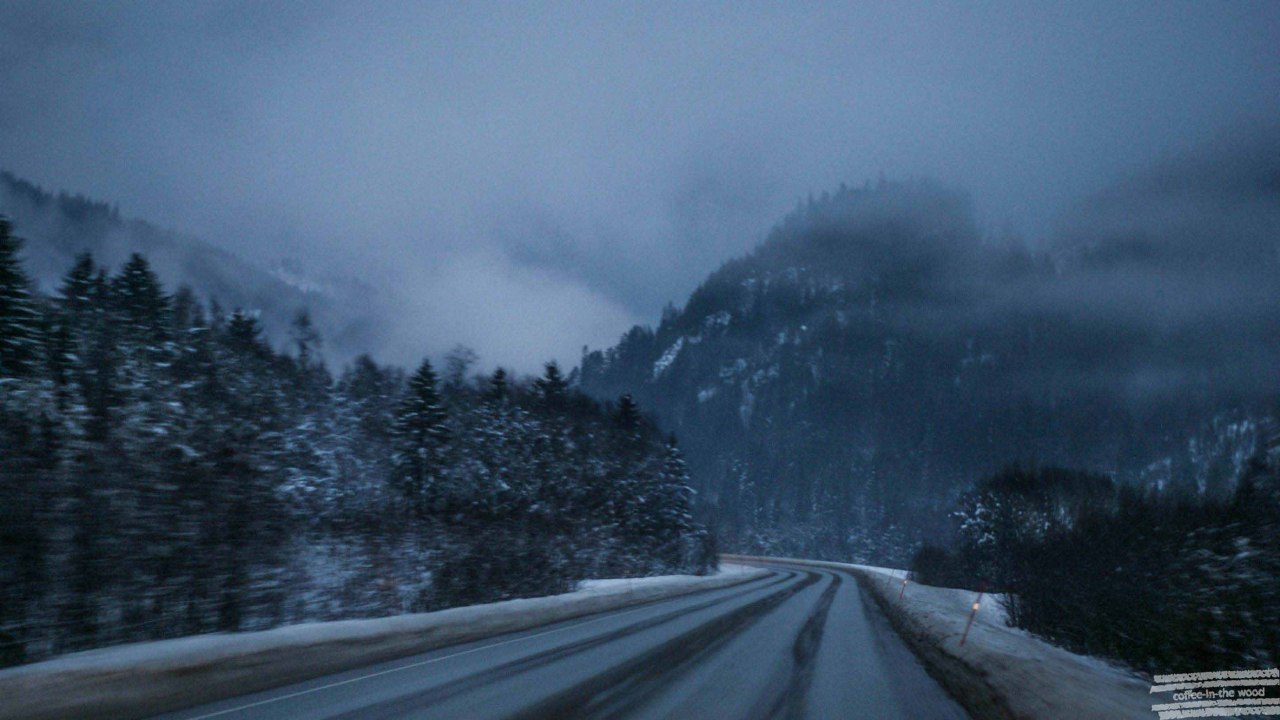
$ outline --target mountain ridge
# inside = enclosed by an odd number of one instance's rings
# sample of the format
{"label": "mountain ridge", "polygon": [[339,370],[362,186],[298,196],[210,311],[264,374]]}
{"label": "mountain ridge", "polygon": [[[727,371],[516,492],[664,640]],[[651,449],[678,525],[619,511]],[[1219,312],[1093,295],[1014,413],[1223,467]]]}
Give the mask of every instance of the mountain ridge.
{"label": "mountain ridge", "polygon": [[45,292],[52,292],[79,253],[90,252],[101,265],[111,268],[122,266],[132,252],[144,254],[173,290],[185,285],[229,307],[259,313],[269,335],[278,342],[286,341],[293,317],[305,308],[313,317],[337,359],[345,360],[371,347],[375,333],[368,318],[349,311],[344,293],[372,296],[376,290],[366,285],[335,290],[305,276],[295,263],[278,263],[279,268],[266,268],[199,237],[160,227],[142,219],[123,217],[116,205],[61,191],[55,194],[5,171],[0,171],[0,213],[9,217],[16,235],[26,240],[23,253],[34,280]]}
{"label": "mountain ridge", "polygon": [[[845,187],[800,206],[776,226],[758,248],[711,273],[680,310],[670,305],[656,329],[636,326],[611,349],[584,352],[579,382],[601,398],[630,392],[681,437],[706,513],[714,518],[728,550],[901,563],[917,543],[946,535],[950,502],[967,484],[1010,463],[1067,465],[1102,471],[1124,479],[1209,494],[1224,493],[1266,413],[1273,412],[1280,350],[1269,338],[1280,337],[1276,240],[1232,215],[1206,216],[1204,202],[1160,206],[1131,191],[1129,202],[1160,220],[1133,253],[1135,232],[1099,212],[1085,238],[1063,238],[1041,251],[981,237],[965,192],[930,181]],[[1220,256],[1210,250],[1221,243],[1253,251]],[[1263,208],[1277,212],[1274,196],[1259,192]],[[1189,163],[1175,171],[1195,171],[1204,165]],[[1263,178],[1254,165],[1241,174]]]}

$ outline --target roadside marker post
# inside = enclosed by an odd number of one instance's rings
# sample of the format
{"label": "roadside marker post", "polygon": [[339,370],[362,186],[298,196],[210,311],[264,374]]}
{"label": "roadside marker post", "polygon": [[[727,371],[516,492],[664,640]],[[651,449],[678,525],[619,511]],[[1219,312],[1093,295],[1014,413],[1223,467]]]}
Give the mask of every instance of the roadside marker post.
{"label": "roadside marker post", "polygon": [[960,641],[959,645],[964,646],[972,624],[978,610],[979,610],[982,597],[985,591],[985,582],[980,582],[980,588],[977,598],[972,605],[970,614]]}
{"label": "roadside marker post", "polygon": [[905,593],[905,589],[908,583],[908,577],[904,576],[898,600],[900,602],[902,601],[904,593]]}

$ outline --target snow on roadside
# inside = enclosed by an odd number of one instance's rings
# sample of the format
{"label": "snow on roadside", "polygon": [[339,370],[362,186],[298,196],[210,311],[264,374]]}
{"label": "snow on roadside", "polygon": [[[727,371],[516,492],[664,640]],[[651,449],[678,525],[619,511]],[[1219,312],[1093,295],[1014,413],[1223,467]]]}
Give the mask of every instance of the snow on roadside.
{"label": "snow on roadside", "polygon": [[[615,587],[630,588],[640,586],[658,578],[640,577],[636,578],[625,578],[593,579],[580,582],[578,588],[579,592],[588,591],[593,592]],[[760,568],[745,565],[729,563],[721,563],[718,576],[725,576],[746,574],[755,577],[760,576]],[[688,577],[686,576],[663,576],[667,577]]]}
{"label": "snow on roadside", "polygon": [[964,646],[958,645],[977,593],[970,591],[908,583],[904,593],[901,579],[864,571],[862,577],[901,633],[915,637],[913,644],[927,646],[919,653],[931,664],[970,687],[966,694],[994,693],[1009,714],[1021,718],[1152,718],[1150,680],[1097,658],[1076,654],[1034,637],[1022,629],[1007,627],[1005,614],[997,597],[984,596]]}
{"label": "snow on roadside", "polygon": [[767,570],[724,564],[719,574],[708,576],[679,575],[628,579],[588,581],[576,592],[555,596],[520,599],[433,612],[372,619],[300,624],[259,632],[215,634],[126,645],[70,654],[59,658],[0,671],[0,720],[78,717],[113,718],[142,718],[174,709],[215,701],[426,651],[650,601],[742,583],[768,574]]}
{"label": "snow on roadside", "polygon": [[977,594],[973,591],[928,586],[908,581],[904,592],[905,570],[841,563],[739,556],[721,556],[734,562],[787,562],[852,571],[872,593],[894,627],[939,682],[976,718],[1024,718],[1029,720],[1153,718],[1150,680],[1098,658],[1075,654],[1044,641],[1020,629],[1008,627],[998,596],[984,595],[963,648],[958,644]]}
{"label": "snow on roadside", "polygon": [[849,564],[848,566],[854,569],[881,574],[902,579],[908,575],[908,571],[901,569],[855,564]]}

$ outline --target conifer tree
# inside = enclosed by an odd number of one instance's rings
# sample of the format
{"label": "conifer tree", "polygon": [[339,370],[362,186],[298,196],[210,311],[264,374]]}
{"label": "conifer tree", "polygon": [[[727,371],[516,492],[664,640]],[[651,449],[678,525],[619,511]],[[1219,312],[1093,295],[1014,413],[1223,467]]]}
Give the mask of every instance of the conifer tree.
{"label": "conifer tree", "polygon": [[686,464],[672,434],[666,442],[662,469],[650,503],[649,511],[653,519],[653,536],[657,556],[671,568],[679,568],[696,549],[687,546],[694,537],[696,528],[692,513],[693,492]]}
{"label": "conifer tree", "polygon": [[568,386],[556,361],[552,361],[545,364],[543,377],[535,381],[534,385],[544,410],[551,412],[557,412],[563,410],[567,393]]}
{"label": "conifer tree", "polygon": [[298,365],[305,370],[311,367],[322,344],[322,339],[311,318],[309,311],[304,308],[299,310],[295,315],[291,325],[291,337],[296,348]]}
{"label": "conifer tree", "polygon": [[166,339],[169,326],[168,317],[170,299],[163,291],[159,278],[151,268],[149,262],[140,254],[134,253],[111,283],[112,296],[130,335],[153,342]]}
{"label": "conifer tree", "polygon": [[626,434],[633,434],[637,432],[640,426],[641,418],[638,405],[634,400],[630,393],[622,395],[619,399],[617,421],[618,427]]}
{"label": "conifer tree", "polygon": [[501,403],[506,401],[509,389],[507,379],[507,372],[499,366],[490,377],[489,384],[486,394],[486,399],[493,403]]}
{"label": "conifer tree", "polygon": [[429,360],[425,360],[409,380],[405,395],[398,410],[394,432],[395,436],[394,480],[419,515],[425,512],[428,494],[435,490],[434,485],[441,467],[445,446],[449,439],[447,416],[437,386],[437,378]]}
{"label": "conifer tree", "polygon": [[88,312],[95,300],[98,269],[91,255],[86,252],[76,256],[74,264],[64,277],[59,289],[61,305],[71,316],[81,316]]}
{"label": "conifer tree", "polygon": [[10,224],[7,219],[0,217],[0,377],[22,377],[34,372],[39,348],[39,316],[31,294],[30,282],[22,266],[18,255],[22,241],[10,235]]}

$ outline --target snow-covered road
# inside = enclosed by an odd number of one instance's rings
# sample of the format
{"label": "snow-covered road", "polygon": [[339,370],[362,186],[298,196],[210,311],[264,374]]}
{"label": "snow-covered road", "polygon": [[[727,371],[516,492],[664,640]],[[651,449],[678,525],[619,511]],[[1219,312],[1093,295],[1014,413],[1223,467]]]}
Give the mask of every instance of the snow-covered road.
{"label": "snow-covered road", "polygon": [[849,574],[840,570],[777,564],[770,575],[736,586],[691,594],[477,641],[162,716],[167,719],[305,719],[670,717],[677,718],[964,718],[964,714],[927,675]]}

